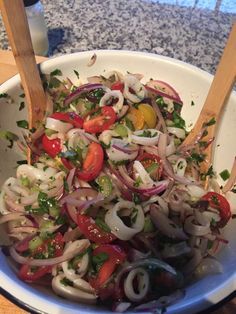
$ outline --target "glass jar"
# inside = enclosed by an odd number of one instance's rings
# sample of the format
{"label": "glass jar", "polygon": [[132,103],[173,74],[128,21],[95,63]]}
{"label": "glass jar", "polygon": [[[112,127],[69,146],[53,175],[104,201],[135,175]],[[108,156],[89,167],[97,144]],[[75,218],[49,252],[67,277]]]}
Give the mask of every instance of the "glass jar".
{"label": "glass jar", "polygon": [[24,0],[24,3],[27,17],[31,36],[34,51],[36,55],[46,56],[48,52],[49,46],[47,31],[47,28],[45,23],[43,6],[41,2],[38,0]]}

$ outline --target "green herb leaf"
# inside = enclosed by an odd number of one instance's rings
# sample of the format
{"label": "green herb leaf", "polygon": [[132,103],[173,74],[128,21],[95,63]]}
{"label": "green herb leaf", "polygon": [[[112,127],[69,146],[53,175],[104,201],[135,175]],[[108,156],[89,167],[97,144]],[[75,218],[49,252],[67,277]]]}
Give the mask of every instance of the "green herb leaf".
{"label": "green herb leaf", "polygon": [[207,122],[203,124],[204,127],[213,125],[217,122],[216,121],[214,117],[212,118]]}
{"label": "green herb leaf", "polygon": [[63,183],[64,191],[67,193],[69,193],[69,186],[67,181],[65,177],[63,179]]}
{"label": "green herb leaf", "polygon": [[28,121],[24,120],[18,120],[20,121],[16,121],[17,126],[21,128],[28,129],[29,128]]}
{"label": "green herb leaf", "polygon": [[229,179],[230,175],[230,172],[226,169],[224,170],[219,174],[224,181],[227,181],[225,180]]}
{"label": "green herb leaf", "polygon": [[68,279],[65,277],[64,278],[60,280],[60,283],[65,286],[73,286],[73,282]]}
{"label": "green herb leaf", "polygon": [[0,93],[0,98],[8,98],[10,96],[6,93]]}
{"label": "green herb leaf", "polygon": [[50,73],[50,76],[53,76],[51,77],[56,76],[62,76],[62,71],[60,69],[56,69]]}
{"label": "green herb leaf", "polygon": [[109,257],[107,253],[103,252],[100,253],[94,256],[92,256],[92,263],[95,264],[97,269],[101,267],[105,261],[107,261]]}
{"label": "green herb leaf", "polygon": [[23,100],[20,104],[19,109],[19,111],[23,110],[25,107],[25,102]]}
{"label": "green herb leaf", "polygon": [[174,127],[181,128],[181,129],[185,129],[185,121],[175,110],[173,113],[173,119]]}
{"label": "green herb leaf", "polygon": [[28,163],[27,160],[21,160],[17,161],[18,166],[19,165],[26,164]]}
{"label": "green herb leaf", "polygon": [[195,105],[194,101],[191,101],[191,106],[194,106]]}
{"label": "green herb leaf", "polygon": [[96,225],[102,229],[104,231],[110,233],[111,231],[111,230],[107,224],[100,218],[97,217],[95,220]]}
{"label": "green herb leaf", "polygon": [[2,131],[4,130],[0,131],[0,139],[4,139],[9,141],[9,143],[8,147],[10,148],[14,147],[13,146],[14,141],[16,141],[20,138],[17,135],[9,131]]}
{"label": "green herb leaf", "polygon": [[134,185],[134,187],[139,187],[143,182],[140,176],[135,180]]}
{"label": "green herb leaf", "polygon": [[142,201],[139,195],[135,193],[132,193],[132,200],[136,205],[141,204],[141,200]]}
{"label": "green herb leaf", "polygon": [[131,131],[135,131],[135,129],[133,124],[131,120],[127,117],[125,117],[125,121],[126,125]]}
{"label": "green herb leaf", "polygon": [[154,137],[159,133],[155,132],[152,134],[153,133],[149,130],[144,130],[143,133],[142,133],[137,136],[141,137],[145,137],[152,138]]}
{"label": "green herb leaf", "polygon": [[150,233],[148,232],[153,232],[155,231],[155,227],[150,217],[151,216],[147,216],[146,218],[145,216],[144,229],[143,227],[143,232]]}
{"label": "green herb leaf", "polygon": [[133,225],[135,222],[136,222],[138,213],[138,209],[137,208],[133,208],[131,215],[131,221]]}
{"label": "green herb leaf", "polygon": [[73,70],[77,78],[79,79],[79,72],[75,70]]}

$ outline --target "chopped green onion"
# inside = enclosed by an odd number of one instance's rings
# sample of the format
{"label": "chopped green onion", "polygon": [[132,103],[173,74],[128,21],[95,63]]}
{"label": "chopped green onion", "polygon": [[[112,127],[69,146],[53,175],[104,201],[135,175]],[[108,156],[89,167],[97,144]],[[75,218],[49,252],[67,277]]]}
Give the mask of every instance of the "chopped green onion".
{"label": "chopped green onion", "polygon": [[29,128],[28,121],[24,120],[18,120],[20,121],[16,121],[17,126],[21,128],[28,129]]}

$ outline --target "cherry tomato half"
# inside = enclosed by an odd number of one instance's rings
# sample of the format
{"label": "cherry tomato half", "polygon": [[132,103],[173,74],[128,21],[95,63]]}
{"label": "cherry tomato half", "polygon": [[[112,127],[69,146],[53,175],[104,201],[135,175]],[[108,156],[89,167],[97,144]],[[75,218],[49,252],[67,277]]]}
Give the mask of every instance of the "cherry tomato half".
{"label": "cherry tomato half", "polygon": [[83,120],[79,115],[74,112],[54,112],[50,117],[54,119],[58,120],[72,124],[75,128],[82,128],[83,126]]}
{"label": "cherry tomato half", "polygon": [[58,138],[50,140],[45,134],[42,138],[42,142],[43,148],[48,155],[53,158],[54,158],[58,155],[57,154],[61,152],[61,140]]}
{"label": "cherry tomato half", "polygon": [[219,212],[221,220],[218,222],[217,223],[217,227],[222,228],[225,226],[231,217],[231,212],[230,205],[226,198],[220,194],[219,194],[215,192],[209,192],[203,196],[201,200],[205,200],[209,202],[209,206],[218,210],[219,210]]}
{"label": "cherry tomato half", "polygon": [[108,257],[108,259],[104,262],[99,270],[98,274],[96,278],[92,278],[90,279],[90,283],[93,288],[97,290],[98,289],[103,285],[105,284],[115,270],[117,266],[117,265],[121,264],[125,261],[126,257],[125,253],[119,246],[115,245],[108,244],[104,244],[99,246],[93,251],[93,256],[95,256],[101,253],[106,253]]}
{"label": "cherry tomato half", "polygon": [[104,154],[103,150],[100,144],[93,142],[89,144],[87,154],[83,163],[82,169],[77,171],[77,176],[78,178],[86,181],[90,181],[95,179],[99,174],[103,166]]}
{"label": "cherry tomato half", "polygon": [[112,233],[104,231],[100,227],[96,225],[95,221],[90,217],[86,215],[84,215],[78,214],[77,219],[77,223],[80,230],[85,236],[87,238],[91,241],[102,244],[109,243],[115,240],[116,238]]}
{"label": "cherry tomato half", "polygon": [[100,133],[104,131],[105,130],[109,129],[109,128],[116,120],[116,114],[113,108],[109,106],[105,106],[101,108],[101,114],[100,114],[89,120],[85,121],[84,122],[83,127],[86,132],[91,133]]}
{"label": "cherry tomato half", "polygon": [[122,92],[123,92],[124,88],[124,83],[120,81],[118,81],[114,83],[111,85],[111,90],[118,90]]}
{"label": "cherry tomato half", "polygon": [[41,278],[47,274],[47,273],[51,273],[52,266],[47,266],[37,267],[37,269],[36,270],[34,266],[34,271],[33,268],[29,265],[26,264],[22,265],[18,274],[19,278],[27,282],[33,282]]}
{"label": "cherry tomato half", "polygon": [[143,154],[136,159],[141,162],[143,166],[149,173],[151,177],[155,180],[159,180],[162,174],[163,169],[163,165],[161,160],[159,156],[154,154],[146,153]]}

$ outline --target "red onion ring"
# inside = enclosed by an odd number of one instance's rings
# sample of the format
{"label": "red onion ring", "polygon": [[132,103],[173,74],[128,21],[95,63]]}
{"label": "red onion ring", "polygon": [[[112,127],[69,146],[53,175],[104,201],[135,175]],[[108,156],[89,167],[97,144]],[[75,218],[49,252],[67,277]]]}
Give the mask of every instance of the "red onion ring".
{"label": "red onion ring", "polygon": [[89,92],[95,89],[102,88],[105,86],[103,85],[98,83],[94,84],[87,83],[87,84],[82,85],[79,87],[73,92],[66,97],[64,101],[64,105],[68,105],[73,101],[78,98],[81,94]]}

